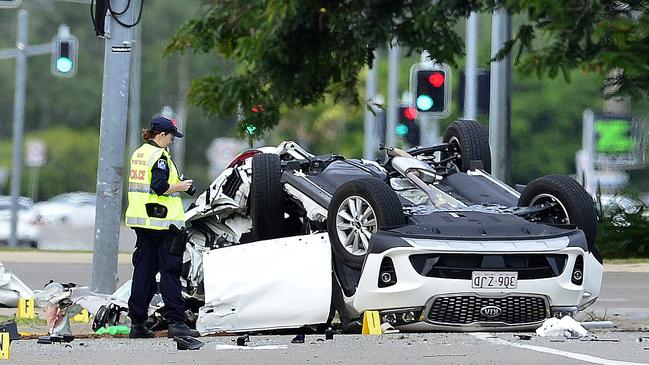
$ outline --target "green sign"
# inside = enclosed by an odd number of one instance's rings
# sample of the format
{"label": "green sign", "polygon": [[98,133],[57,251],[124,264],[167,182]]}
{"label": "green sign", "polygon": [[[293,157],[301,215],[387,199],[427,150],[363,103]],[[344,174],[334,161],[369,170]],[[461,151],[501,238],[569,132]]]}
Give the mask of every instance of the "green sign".
{"label": "green sign", "polygon": [[620,119],[616,120],[595,120],[595,129],[597,134],[596,143],[596,149],[597,153],[610,154],[622,154],[634,152],[635,142],[631,134],[631,129],[632,125],[629,120]]}

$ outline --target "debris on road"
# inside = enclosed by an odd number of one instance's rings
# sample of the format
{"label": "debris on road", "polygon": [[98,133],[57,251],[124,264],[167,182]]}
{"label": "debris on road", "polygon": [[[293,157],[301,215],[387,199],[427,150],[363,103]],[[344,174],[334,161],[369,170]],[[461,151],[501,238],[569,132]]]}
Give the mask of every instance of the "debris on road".
{"label": "debris on road", "polygon": [[581,326],[588,330],[593,329],[617,328],[617,324],[611,321],[591,321],[587,322],[580,322]]}
{"label": "debris on road", "polygon": [[333,340],[334,336],[334,330],[330,327],[325,330],[325,339],[328,340]]}
{"label": "debris on road", "polygon": [[619,339],[613,339],[599,338],[595,336],[586,336],[584,337],[579,340],[584,341],[603,342],[619,342]]}
{"label": "debris on road", "polygon": [[102,327],[98,328],[94,333],[98,335],[102,335],[106,334],[114,336],[119,335],[129,335],[130,333],[130,327],[126,326],[113,325],[113,326],[106,327]]}
{"label": "debris on road", "polygon": [[532,336],[530,335],[529,335],[518,334],[514,336],[518,337],[521,340],[531,340]]}
{"label": "debris on road", "polygon": [[247,342],[249,342],[250,341],[249,336],[248,334],[240,336],[239,336],[236,341],[237,342],[237,346],[247,346]]}
{"label": "debris on road", "polygon": [[20,298],[29,299],[34,297],[34,292],[15,275],[6,269],[0,261],[0,307],[17,308]]}
{"label": "debris on road", "polygon": [[21,337],[17,330],[17,326],[15,320],[11,320],[4,322],[0,323],[0,333],[9,333],[9,340],[11,341],[20,339]]}
{"label": "debris on road", "polygon": [[172,339],[177,343],[177,350],[197,350],[204,346],[204,343],[190,336],[176,336]]}
{"label": "debris on road", "polygon": [[563,336],[567,338],[580,338],[587,335],[588,331],[577,322],[571,316],[565,316],[561,319],[555,318],[549,318],[543,322],[542,326],[536,330],[536,334],[542,337],[548,337]]}
{"label": "debris on road", "polygon": [[305,342],[305,335],[303,334],[297,334],[291,341],[291,343],[296,344],[301,344]]}

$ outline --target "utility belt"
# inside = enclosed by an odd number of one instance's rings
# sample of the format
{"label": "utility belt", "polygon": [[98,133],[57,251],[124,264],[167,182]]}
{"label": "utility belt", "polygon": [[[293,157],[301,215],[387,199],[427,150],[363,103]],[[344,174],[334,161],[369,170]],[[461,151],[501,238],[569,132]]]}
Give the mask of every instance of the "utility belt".
{"label": "utility belt", "polygon": [[169,253],[176,256],[180,256],[184,253],[187,240],[188,240],[188,232],[186,228],[178,228],[176,225],[172,224],[169,227],[169,234],[166,238],[164,244],[166,249],[168,249]]}

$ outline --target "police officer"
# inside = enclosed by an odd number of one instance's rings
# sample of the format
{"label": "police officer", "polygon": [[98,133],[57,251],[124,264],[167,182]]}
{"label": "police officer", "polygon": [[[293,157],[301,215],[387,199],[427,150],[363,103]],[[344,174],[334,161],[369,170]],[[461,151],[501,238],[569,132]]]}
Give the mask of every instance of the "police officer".
{"label": "police officer", "polygon": [[134,267],[131,295],[128,303],[131,322],[130,338],[154,338],[154,333],[145,326],[149,305],[157,290],[156,273],[160,273],[159,287],[165,306],[164,316],[169,323],[168,337],[181,336],[199,336],[198,332],[185,325],[185,304],[181,294],[180,276],[182,267],[182,253],[172,252],[170,245],[173,245],[175,235],[170,230],[170,226],[182,227],[184,223],[184,212],[180,193],[191,188],[192,180],[181,181],[177,170],[166,148],[177,138],[182,138],[183,134],[178,132],[175,121],[158,115],[151,121],[151,128],[143,130],[143,138],[146,142],[133,153],[130,166],[128,192],[129,204],[126,213],[126,224],[135,230],[137,239],[132,259]]}

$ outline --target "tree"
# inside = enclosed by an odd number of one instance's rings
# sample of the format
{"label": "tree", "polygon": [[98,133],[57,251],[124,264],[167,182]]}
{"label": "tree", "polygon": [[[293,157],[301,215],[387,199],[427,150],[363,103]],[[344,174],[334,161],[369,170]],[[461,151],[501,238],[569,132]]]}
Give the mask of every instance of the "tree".
{"label": "tree", "polygon": [[[497,58],[514,51],[516,64],[521,72],[555,77],[560,74],[568,81],[573,69],[581,69],[607,75],[611,69],[621,68],[625,71],[609,83],[620,85],[618,92],[643,96],[649,88],[649,67],[645,61],[649,55],[649,16],[645,11],[649,1],[629,1],[625,3],[611,0],[578,1],[550,0],[465,1],[447,0],[432,1],[408,0],[317,1],[309,0],[279,1],[260,1],[215,0],[205,2],[204,11],[184,25],[169,44],[167,52],[193,50],[197,52],[217,52],[239,64],[238,71],[230,75],[211,75],[195,81],[190,92],[191,99],[209,112],[219,115],[243,114],[242,126],[253,124],[261,131],[278,123],[280,106],[291,108],[323,102],[325,94],[330,94],[335,101],[342,99],[358,102],[357,85],[359,70],[373,62],[372,51],[383,46],[393,39],[410,53],[427,49],[440,61],[456,64],[456,59],[463,54],[463,43],[454,26],[472,11],[490,12],[503,5],[513,14],[525,14],[528,20],[519,26],[512,40],[501,51]],[[265,106],[266,113],[254,113],[251,108],[261,103]]]}

